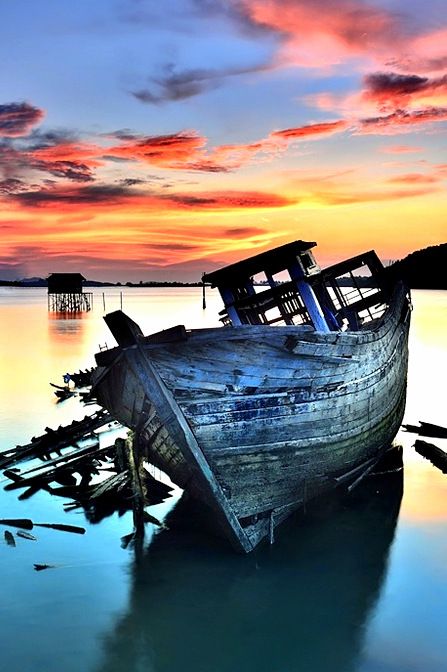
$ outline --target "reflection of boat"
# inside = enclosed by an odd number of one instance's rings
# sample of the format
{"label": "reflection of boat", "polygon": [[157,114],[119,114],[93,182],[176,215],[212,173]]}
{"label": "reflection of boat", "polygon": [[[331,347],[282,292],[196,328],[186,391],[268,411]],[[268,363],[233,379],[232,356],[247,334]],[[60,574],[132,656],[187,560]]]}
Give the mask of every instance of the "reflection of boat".
{"label": "reflection of boat", "polygon": [[[205,280],[218,287],[225,305],[222,319],[227,328],[186,331],[182,326],[144,338],[137,325],[120,311],[105,317],[120,347],[95,355],[99,366],[93,377],[98,400],[119,421],[137,431],[150,462],[167,472],[173,481],[209,505],[226,536],[238,550],[250,551],[266,536],[273,537],[273,528],[295,509],[338,485],[352,483],[374,466],[400,426],[405,402],[409,300],[403,285],[388,286],[382,264],[372,251],[320,271],[310,251],[314,244],[297,241],[206,275]],[[261,271],[264,285],[255,285]],[[283,271],[288,273],[288,281],[281,281]]]}
{"label": "reflection of boat", "polygon": [[[150,546],[134,565],[129,605],[103,640],[104,658],[96,672],[149,669],[159,672],[177,672],[181,669],[220,672],[270,672],[274,670],[300,670],[324,672],[351,672],[358,669],[366,626],[380,596],[400,505],[403,479],[401,471],[391,476],[371,478],[341,502],[310,508],[305,516],[285,524],[299,528],[299,534],[280,534],[273,553],[269,547],[259,548],[253,555],[241,556],[225,552],[221,545],[213,546],[209,536],[191,531],[195,516],[182,501],[167,520],[170,529],[157,535]],[[327,515],[326,506],[331,506],[331,516]]]}

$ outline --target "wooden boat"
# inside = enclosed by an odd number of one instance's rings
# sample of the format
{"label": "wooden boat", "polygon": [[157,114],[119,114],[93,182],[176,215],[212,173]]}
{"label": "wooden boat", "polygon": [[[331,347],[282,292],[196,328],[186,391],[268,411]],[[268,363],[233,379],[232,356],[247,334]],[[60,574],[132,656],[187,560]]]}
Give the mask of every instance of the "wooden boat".
{"label": "wooden boat", "polygon": [[391,284],[377,255],[371,251],[321,270],[310,251],[315,243],[298,240],[205,275],[204,281],[219,289],[225,306],[222,312],[223,328],[187,330],[182,325],[144,338],[137,324],[119,310],[104,317],[120,347],[98,353],[93,381],[98,400],[120,422],[133,429],[148,460],[166,472],[174,482],[212,509],[216,522],[235,548],[248,553],[266,536],[272,542],[274,528],[294,510],[339,486],[352,487],[373,467],[393,440],[402,420],[405,403],[410,305],[408,292],[401,283]]}

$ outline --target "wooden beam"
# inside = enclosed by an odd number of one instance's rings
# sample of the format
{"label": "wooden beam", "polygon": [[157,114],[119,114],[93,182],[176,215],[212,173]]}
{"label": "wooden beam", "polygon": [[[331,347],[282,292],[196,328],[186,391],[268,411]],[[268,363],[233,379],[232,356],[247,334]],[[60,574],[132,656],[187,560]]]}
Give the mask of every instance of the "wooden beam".
{"label": "wooden beam", "polygon": [[203,491],[208,497],[209,503],[216,511],[219,521],[231,544],[238,550],[249,552],[254,548],[233,511],[222,489],[216,479],[199,445],[180,408],[153,365],[143,347],[139,346],[124,352],[131,367],[140,380],[145,393],[151,400],[163,425],[166,427],[172,438],[182,452],[190,467],[194,469],[198,481]]}

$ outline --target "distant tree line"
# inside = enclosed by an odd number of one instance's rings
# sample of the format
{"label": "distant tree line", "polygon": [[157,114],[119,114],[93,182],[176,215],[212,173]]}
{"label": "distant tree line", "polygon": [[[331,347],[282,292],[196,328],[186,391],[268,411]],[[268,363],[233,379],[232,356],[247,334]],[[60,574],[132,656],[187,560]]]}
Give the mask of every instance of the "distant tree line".
{"label": "distant tree line", "polygon": [[410,288],[419,289],[447,289],[447,243],[433,246],[414,252],[410,254],[402,260],[395,262],[386,268],[385,272],[390,278],[394,279],[401,278]]}
{"label": "distant tree line", "polygon": [[[410,288],[433,289],[447,289],[447,242],[439,245],[428,247],[410,254],[402,260],[397,261],[386,267],[385,272],[391,279],[401,278]],[[138,287],[194,287],[201,286],[201,282],[188,283],[176,281],[144,281],[120,283],[93,281],[86,281],[83,286],[88,287],[115,286]],[[47,287],[47,279],[39,278],[31,278],[29,279],[9,281],[0,280],[0,286],[25,287]],[[356,278],[357,284],[367,283],[367,278]]]}

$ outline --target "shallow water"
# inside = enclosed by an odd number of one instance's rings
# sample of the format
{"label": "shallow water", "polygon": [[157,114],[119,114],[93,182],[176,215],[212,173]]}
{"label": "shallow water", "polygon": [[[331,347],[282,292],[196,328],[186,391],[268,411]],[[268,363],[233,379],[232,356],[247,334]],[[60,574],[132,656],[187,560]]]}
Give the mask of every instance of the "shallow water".
{"label": "shallow water", "polygon": [[[1,669],[27,671],[140,672],[208,671],[323,672],[439,672],[446,670],[445,624],[447,613],[447,477],[413,451],[415,435],[401,431],[397,439],[404,447],[404,475],[370,478],[353,497],[315,508],[305,517],[298,515],[279,530],[273,547],[263,547],[245,558],[233,554],[226,546],[195,529],[198,514],[176,496],[170,501],[151,508],[151,514],[167,518],[168,529],[154,534],[150,525],[144,550],[121,549],[120,538],[132,530],[132,514],[113,515],[96,524],[89,523],[82,512],[64,513],[63,500],[41,491],[26,501],[0,488],[1,517],[29,517],[35,521],[83,525],[88,531],[82,536],[36,527],[37,542],[16,537],[16,548],[6,545],[3,526],[0,530],[0,567],[1,571],[0,632]],[[47,314],[46,290],[0,288],[0,450],[25,442],[48,426],[55,427],[94,411],[73,398],[57,405],[49,381],[62,385],[62,373],[93,366],[95,350],[113,341],[102,319],[105,300],[107,313],[120,307],[121,297],[118,288],[95,290],[94,310],[75,320]],[[416,424],[421,420],[447,426],[444,393],[447,357],[447,292],[414,291],[406,423]],[[200,288],[164,289],[123,288],[123,308],[148,333],[183,322],[188,327],[216,326],[219,301],[210,291],[207,311],[202,310]],[[54,564],[53,568],[36,573],[33,563]],[[447,451],[447,441],[427,439]]]}

